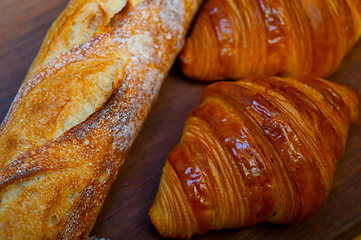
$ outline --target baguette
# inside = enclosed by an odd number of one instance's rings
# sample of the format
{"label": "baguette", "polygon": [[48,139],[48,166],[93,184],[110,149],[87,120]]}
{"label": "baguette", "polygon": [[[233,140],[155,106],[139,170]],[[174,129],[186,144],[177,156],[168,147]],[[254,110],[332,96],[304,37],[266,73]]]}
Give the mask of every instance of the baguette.
{"label": "baguette", "polygon": [[85,239],[91,231],[112,182],[115,178],[157,95],[163,80],[183,45],[185,35],[191,20],[201,1],[183,0],[135,0],[131,1],[119,0],[72,0],[50,29],[39,52],[10,108],[0,128],[0,152],[1,156],[0,183],[0,239]]}

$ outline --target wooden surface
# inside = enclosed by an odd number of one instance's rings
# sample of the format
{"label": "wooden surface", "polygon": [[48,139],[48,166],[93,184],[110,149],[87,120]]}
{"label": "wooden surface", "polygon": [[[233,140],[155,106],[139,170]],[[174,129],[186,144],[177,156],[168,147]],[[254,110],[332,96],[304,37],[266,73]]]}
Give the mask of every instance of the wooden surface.
{"label": "wooden surface", "polygon": [[[141,132],[120,171],[117,179],[113,184],[91,235],[112,239],[161,239],[152,225],[147,214],[156,194],[162,170],[167,154],[178,143],[186,117],[191,110],[198,105],[200,93],[207,85],[190,81],[183,77],[176,64],[165,81],[162,88],[158,99],[148,117]],[[361,234],[361,120],[350,129],[345,155],[337,167],[332,190],[325,205],[315,217],[305,223],[298,225],[276,225],[265,223],[249,228],[230,230],[213,231],[203,235],[195,235],[192,239],[340,239],[352,239]],[[48,28],[66,4],[68,0],[0,0],[0,121],[4,118],[11,103],[26,73],[38,50]],[[328,79],[340,83],[346,83],[355,88],[361,93],[361,42],[359,42],[345,58],[339,70]]]}

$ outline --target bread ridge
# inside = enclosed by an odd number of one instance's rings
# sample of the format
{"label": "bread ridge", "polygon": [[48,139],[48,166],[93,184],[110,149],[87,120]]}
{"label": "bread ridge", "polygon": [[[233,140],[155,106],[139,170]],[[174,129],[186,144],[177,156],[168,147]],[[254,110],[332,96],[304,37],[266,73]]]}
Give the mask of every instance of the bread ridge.
{"label": "bread ridge", "polygon": [[101,31],[109,21],[117,12],[122,11],[128,0],[122,0],[118,1],[110,0],[79,0],[75,1],[70,1],[64,10],[53,23],[43,41],[43,43],[38,54],[34,60],[24,81],[28,79],[37,71],[47,63],[56,57],[75,46],[93,37],[97,33],[101,33]]}
{"label": "bread ridge", "polygon": [[[112,88],[101,105],[81,121],[54,138],[47,139],[44,143],[37,139],[35,144],[31,143],[32,137],[41,134],[36,128],[25,145],[30,143],[30,148],[20,149],[13,151],[2,151],[11,155],[22,150],[25,153],[3,162],[0,171],[0,236],[5,237],[36,239],[84,239],[90,233],[111,184],[115,177],[143,123],[145,118],[157,96],[162,82],[184,43],[184,37],[192,19],[201,1],[181,0],[166,1],[162,0],[145,0],[132,8],[110,26],[105,28],[105,32],[75,46],[46,63],[37,71],[29,75],[19,91],[0,130],[0,139],[7,135],[6,142],[11,147],[25,140],[11,134],[17,128],[11,128],[15,119],[30,106],[35,110],[42,107],[32,105],[27,100],[31,99],[36,102],[48,93],[41,92],[42,83],[53,84],[53,80],[72,79],[70,70],[82,66],[85,70],[79,73],[80,80],[84,74],[91,79],[93,72],[87,63],[103,66],[112,66],[108,61],[115,65],[116,70],[112,84]],[[24,125],[19,125],[17,131],[24,132],[24,126],[37,126],[29,115]],[[62,109],[53,109],[53,113],[58,113]],[[55,125],[54,130],[60,129]]]}

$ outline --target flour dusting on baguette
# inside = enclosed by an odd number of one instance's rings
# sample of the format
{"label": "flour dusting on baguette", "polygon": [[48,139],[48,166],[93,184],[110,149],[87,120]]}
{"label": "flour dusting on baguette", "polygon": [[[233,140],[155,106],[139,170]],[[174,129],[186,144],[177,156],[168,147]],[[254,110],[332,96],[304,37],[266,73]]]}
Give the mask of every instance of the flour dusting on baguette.
{"label": "flour dusting on baguette", "polygon": [[[91,39],[87,40],[89,34],[79,33],[84,41],[69,49],[58,46],[64,50],[46,53],[43,50],[52,44],[52,38],[46,39],[37,59],[17,95],[0,129],[0,143],[7,148],[0,149],[2,154],[0,174],[0,235],[21,238],[26,236],[30,239],[85,239],[90,232],[111,184],[131,145],[139,131],[152,104],[156,98],[162,82],[173,63],[184,42],[184,38],[192,17],[201,1],[183,0],[145,0],[143,1],[128,1],[122,11],[111,18],[110,22],[95,30]],[[83,0],[73,0],[60,17],[73,13],[71,7],[84,2]],[[48,33],[59,27],[56,23]],[[32,110],[35,115],[27,115],[28,110]],[[124,1],[103,1],[94,2],[124,2]],[[95,29],[92,24],[91,31]]]}

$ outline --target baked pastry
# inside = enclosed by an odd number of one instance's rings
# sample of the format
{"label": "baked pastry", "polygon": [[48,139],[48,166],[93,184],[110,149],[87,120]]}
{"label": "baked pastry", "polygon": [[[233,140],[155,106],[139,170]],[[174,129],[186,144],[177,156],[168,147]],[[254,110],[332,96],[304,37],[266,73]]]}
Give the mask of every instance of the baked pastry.
{"label": "baked pastry", "polygon": [[207,87],[202,94],[200,106],[193,110],[186,120],[181,141],[168,155],[160,182],[159,191],[149,212],[151,221],[163,237],[180,238],[189,238],[195,234],[223,228],[232,228],[249,226],[265,221],[280,224],[302,222],[313,216],[320,210],[330,191],[336,164],[343,154],[349,126],[357,120],[359,115],[358,108],[359,99],[355,91],[345,86],[330,82],[314,77],[292,79],[262,76],[257,76],[234,82],[217,82]]}
{"label": "baked pastry", "polygon": [[236,80],[257,74],[284,76],[309,76],[327,77],[337,69],[346,53],[351,49],[360,37],[361,29],[361,2],[356,0],[343,1],[337,0],[274,0],[270,1],[262,0],[210,0],[201,10],[196,20],[192,31],[180,56],[181,67],[184,74],[191,78],[203,81],[212,81],[228,79]]}
{"label": "baked pastry", "polygon": [[40,51],[0,128],[0,154],[1,158],[0,179],[0,239],[85,239],[91,230],[111,184],[115,178],[118,170],[138,133],[166,75],[183,45],[186,32],[200,1],[185,0],[72,0],[51,28]]}

